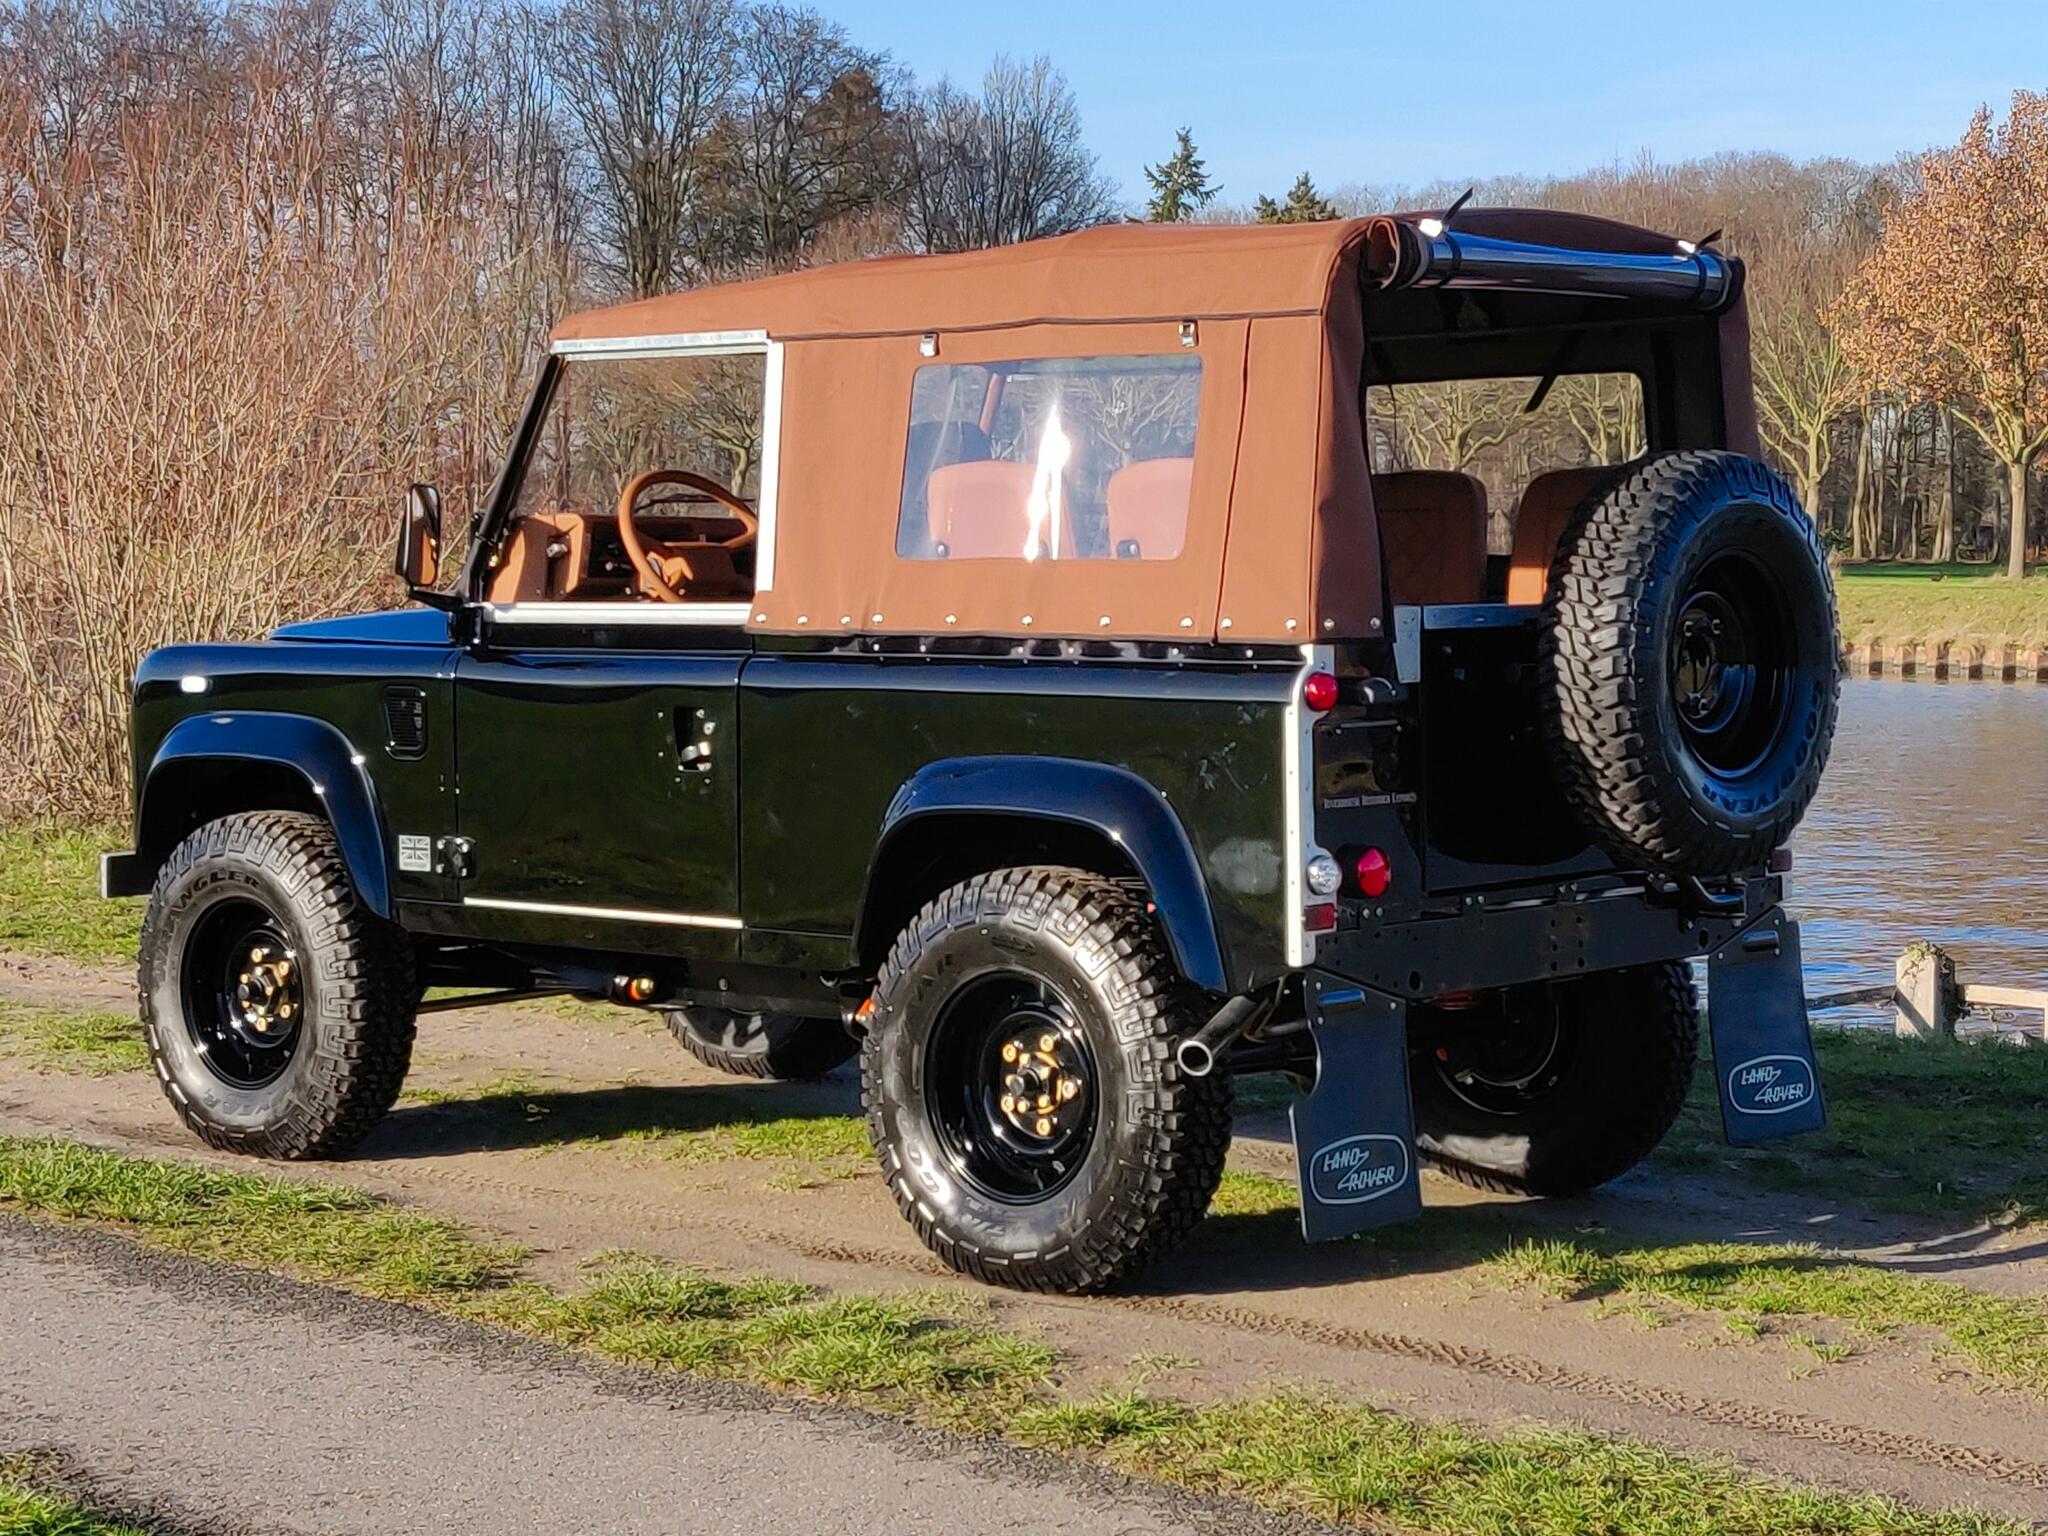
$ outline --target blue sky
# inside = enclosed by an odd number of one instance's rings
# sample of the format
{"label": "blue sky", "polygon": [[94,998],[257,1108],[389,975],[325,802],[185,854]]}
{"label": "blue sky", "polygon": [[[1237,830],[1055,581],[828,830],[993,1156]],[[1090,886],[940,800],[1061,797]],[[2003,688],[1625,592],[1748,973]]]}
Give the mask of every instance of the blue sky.
{"label": "blue sky", "polygon": [[1138,197],[1143,166],[1170,151],[1174,127],[1189,125],[1230,202],[1282,189],[1304,167],[1325,187],[1357,182],[1410,184],[1495,174],[1569,172],[1650,151],[1662,161],[1739,148],[1879,160],[1957,137],[1980,102],[2003,106],[2014,88],[2048,89],[2048,0],[1632,0],[1585,0],[1558,6],[1479,0],[1008,0],[812,0],[867,46],[886,48],[922,78],[976,79],[994,54],[1050,54],[1074,84],[1102,168]]}

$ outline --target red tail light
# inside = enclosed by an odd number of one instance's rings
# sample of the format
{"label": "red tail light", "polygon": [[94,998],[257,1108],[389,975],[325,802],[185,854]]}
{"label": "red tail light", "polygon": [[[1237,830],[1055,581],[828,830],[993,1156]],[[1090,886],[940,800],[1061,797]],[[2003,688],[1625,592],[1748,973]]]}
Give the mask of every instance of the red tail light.
{"label": "red tail light", "polygon": [[1317,672],[1309,675],[1303,682],[1302,699],[1307,708],[1316,713],[1325,713],[1339,702],[1339,683],[1335,676],[1326,672]]}
{"label": "red tail light", "polygon": [[1383,895],[1391,884],[1392,870],[1390,862],[1384,852],[1376,848],[1368,848],[1359,855],[1355,863],[1353,872],[1358,891],[1367,898],[1377,898]]}

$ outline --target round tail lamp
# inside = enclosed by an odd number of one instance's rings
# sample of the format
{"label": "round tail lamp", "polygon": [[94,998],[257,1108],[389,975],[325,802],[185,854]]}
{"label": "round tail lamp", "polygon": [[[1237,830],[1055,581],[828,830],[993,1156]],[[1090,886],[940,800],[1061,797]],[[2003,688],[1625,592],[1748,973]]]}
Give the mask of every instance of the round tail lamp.
{"label": "round tail lamp", "polygon": [[1353,868],[1353,874],[1356,885],[1361,894],[1368,898],[1377,898],[1383,895],[1391,885],[1392,867],[1387,855],[1379,848],[1368,848],[1359,854]]}

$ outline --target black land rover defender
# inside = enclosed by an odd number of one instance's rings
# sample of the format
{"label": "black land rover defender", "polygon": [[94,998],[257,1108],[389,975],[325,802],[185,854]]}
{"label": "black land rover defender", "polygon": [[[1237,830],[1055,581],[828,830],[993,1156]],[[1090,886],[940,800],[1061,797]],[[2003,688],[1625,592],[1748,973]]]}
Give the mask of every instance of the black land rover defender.
{"label": "black land rover defender", "polygon": [[[460,571],[438,583],[439,501],[416,486],[401,518],[398,566],[416,602],[403,610],[287,626],[260,643],[175,646],[145,659],[134,692],[135,850],[105,860],[106,893],[151,895],[140,955],[141,1012],[163,1089],[210,1144],[288,1159],[341,1155],[398,1095],[420,1013],[546,991],[654,1008],[699,1058],[756,1077],[815,1076],[859,1053],[866,1118],[901,1211],[946,1262],[992,1282],[1065,1291],[1114,1283],[1184,1236],[1208,1204],[1225,1159],[1234,1074],[1288,1073],[1306,1235],[1340,1236],[1418,1209],[1417,1156],[1470,1183],[1539,1195],[1587,1190],[1644,1158],[1677,1114],[1699,1054],[1692,961],[1707,958],[1715,1070],[1732,1140],[1810,1129],[1822,1116],[1778,851],[1816,790],[1834,726],[1838,668],[1832,590],[1811,523],[1757,448],[1738,262],[1605,220],[1522,210],[1279,228],[1110,228],[996,252],[854,263],[582,314],[560,326]],[[1572,451],[1539,464],[1513,431],[1547,419]]]}

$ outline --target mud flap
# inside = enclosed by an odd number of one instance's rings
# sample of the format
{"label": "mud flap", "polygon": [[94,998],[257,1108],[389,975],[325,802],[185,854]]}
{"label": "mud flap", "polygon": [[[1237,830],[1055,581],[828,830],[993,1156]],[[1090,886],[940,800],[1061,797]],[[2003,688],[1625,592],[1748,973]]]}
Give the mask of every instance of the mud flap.
{"label": "mud flap", "polygon": [[1318,1062],[1314,1089],[1292,1106],[1290,1116],[1298,1170],[1303,1235],[1310,1243],[1339,1238],[1413,1217],[1421,1211],[1408,1072],[1405,1005],[1397,998],[1365,989],[1325,973],[1310,972],[1306,991],[1308,1022]]}
{"label": "mud flap", "polygon": [[1805,1005],[1798,924],[1775,911],[1711,953],[1708,964],[1709,1023],[1726,1141],[1734,1145],[1746,1145],[1822,1128],[1826,1119]]}

